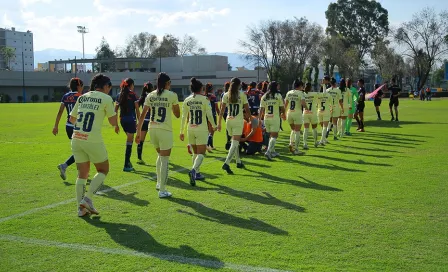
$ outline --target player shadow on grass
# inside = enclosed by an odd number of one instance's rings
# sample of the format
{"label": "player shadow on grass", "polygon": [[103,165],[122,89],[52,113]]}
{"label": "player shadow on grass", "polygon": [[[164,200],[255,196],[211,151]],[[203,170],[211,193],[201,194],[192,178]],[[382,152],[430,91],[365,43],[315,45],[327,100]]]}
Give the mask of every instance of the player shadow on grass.
{"label": "player shadow on grass", "polygon": [[273,234],[278,235],[288,235],[288,232],[269,224],[255,218],[244,219],[206,206],[200,203],[184,199],[178,198],[170,198],[169,201],[176,203],[185,207],[188,207],[194,210],[197,214],[181,209],[178,209],[178,212],[184,214],[208,221],[241,228],[255,231],[259,231]]}
{"label": "player shadow on grass", "polygon": [[111,238],[118,244],[140,253],[154,257],[163,260],[174,262],[192,264],[210,268],[222,268],[224,265],[217,257],[200,253],[194,249],[187,245],[181,245],[179,248],[169,247],[159,243],[147,232],[138,226],[129,224],[108,222],[101,221],[99,217],[84,217],[83,219],[89,224],[95,227],[104,229]]}
{"label": "player shadow on grass", "polygon": [[365,126],[368,127],[378,127],[397,128],[401,128],[403,124],[404,125],[428,125],[432,124],[437,125],[444,125],[448,124],[448,123],[436,122],[430,122],[410,121],[398,121],[400,122],[388,121],[384,120],[382,121],[368,120],[366,121],[365,122]]}
{"label": "player shadow on grass", "polygon": [[[305,160],[296,161],[287,156],[280,156],[279,158],[280,160],[287,161],[293,163],[297,163],[301,166],[317,168],[331,170],[343,171],[350,172],[365,172],[367,171],[351,168],[347,168],[333,164],[315,164]],[[303,156],[306,157],[306,156],[307,155]]]}
{"label": "player shadow on grass", "polygon": [[380,141],[375,139],[367,138],[354,138],[350,141],[354,144],[361,143],[365,144],[378,145],[390,147],[407,148],[417,148],[414,146],[419,145],[421,145],[418,143],[412,143],[412,141],[409,141],[409,143],[399,143],[395,144],[391,143],[387,143],[383,140]]}
{"label": "player shadow on grass", "polygon": [[267,192],[262,192],[265,196],[243,191],[236,190],[226,186],[205,181],[202,183],[217,187],[212,190],[216,190],[218,193],[225,194],[254,202],[262,204],[282,207],[286,209],[293,210],[299,212],[305,212],[305,208],[288,202],[283,201],[273,196]]}
{"label": "player shadow on grass", "polygon": [[388,133],[380,132],[370,132],[369,130],[368,134],[374,134],[383,136],[385,135],[389,135],[404,136],[408,136],[414,138],[416,137],[421,138],[435,138],[432,136],[426,136],[410,134],[394,133],[386,132]]}
{"label": "player shadow on grass", "polygon": [[101,188],[101,194],[98,195],[101,196],[116,200],[123,201],[140,206],[148,206],[149,202],[146,200],[140,199],[135,196],[139,193],[137,192],[133,192],[128,194],[124,194],[114,189],[113,188],[103,184]]}
{"label": "player shadow on grass", "polygon": [[[390,159],[394,157],[387,155],[381,155],[371,154],[361,153],[345,150],[334,149],[328,148],[326,146],[325,150],[333,152],[342,154],[359,156],[368,157],[379,158],[386,159]],[[334,161],[338,161],[341,159],[337,158],[336,160],[336,158],[332,160]],[[321,149],[319,150],[323,150],[325,149]],[[389,164],[388,166],[390,166]]]}
{"label": "player shadow on grass", "polygon": [[[389,148],[389,150],[377,148],[373,148],[359,147],[355,145],[350,145],[352,146],[338,144],[338,148],[339,147],[346,149],[363,150],[373,152],[384,152],[399,153],[403,153],[403,152],[391,150]],[[390,156],[380,156],[380,158],[393,158]],[[369,154],[366,156],[370,156],[379,157],[376,155],[369,155]],[[360,155],[365,155],[363,154],[358,154]],[[355,154],[354,152],[353,154]],[[355,153],[357,154],[359,153]]]}
{"label": "player shadow on grass", "polygon": [[408,138],[404,138],[398,137],[394,135],[391,136],[387,135],[382,136],[378,135],[370,135],[368,133],[364,134],[355,136],[355,139],[365,139],[374,140],[378,142],[379,143],[381,143],[385,141],[398,144],[409,145],[420,145],[420,143],[424,143],[427,141],[416,139]]}
{"label": "player shadow on grass", "polygon": [[211,189],[209,188],[205,188],[201,186],[202,181],[196,181],[196,186],[191,186],[189,183],[189,178],[186,174],[185,179],[185,180],[178,179],[170,176],[167,185],[168,186],[170,186],[185,190],[198,191],[207,191]]}
{"label": "player shadow on grass", "polygon": [[[259,172],[248,170],[248,171],[259,175],[259,178],[262,178],[269,182],[278,183],[284,183],[289,184],[300,187],[305,188],[317,190],[328,191],[334,191],[339,192],[344,190],[337,188],[329,186],[319,184],[312,181],[303,177],[299,176],[299,178],[303,179],[304,181],[295,180],[291,179],[287,179],[276,176],[271,175],[264,172]],[[252,175],[244,175],[250,177],[255,177]]]}
{"label": "player shadow on grass", "polygon": [[[311,154],[306,156],[313,157],[322,159],[326,159],[331,161],[346,162],[344,163],[359,164],[375,166],[389,167],[393,166],[390,164],[386,164],[377,162],[378,163],[372,163],[366,162],[362,160],[349,160],[347,159],[330,157],[322,155],[313,155]],[[362,156],[364,155],[360,154],[358,155]],[[379,156],[374,156],[377,157]]]}

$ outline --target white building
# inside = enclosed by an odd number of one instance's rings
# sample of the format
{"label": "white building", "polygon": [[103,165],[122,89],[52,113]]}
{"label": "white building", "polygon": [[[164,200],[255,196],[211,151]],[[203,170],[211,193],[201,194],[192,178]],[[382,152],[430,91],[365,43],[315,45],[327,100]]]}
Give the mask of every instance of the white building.
{"label": "white building", "polygon": [[[25,71],[34,71],[34,60],[33,37],[33,33],[30,31],[22,32],[16,31],[14,27],[9,29],[0,28],[0,48],[5,47],[9,47],[15,49],[15,56],[8,61],[10,65],[9,69],[15,71],[23,71],[23,67]],[[0,69],[6,69],[8,66],[8,64],[1,53],[0,56]]]}

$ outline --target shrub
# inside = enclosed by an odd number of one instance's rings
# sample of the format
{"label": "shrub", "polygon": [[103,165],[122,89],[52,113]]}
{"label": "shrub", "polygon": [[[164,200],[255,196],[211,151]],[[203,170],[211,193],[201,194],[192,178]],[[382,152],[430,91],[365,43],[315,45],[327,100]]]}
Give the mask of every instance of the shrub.
{"label": "shrub", "polygon": [[36,94],[35,94],[31,96],[31,101],[34,102],[38,102],[39,100],[39,96]]}
{"label": "shrub", "polygon": [[11,97],[7,94],[0,94],[0,103],[10,103],[11,99]]}
{"label": "shrub", "polygon": [[23,101],[23,96],[17,96],[17,101],[20,103],[24,102]]}
{"label": "shrub", "polygon": [[43,97],[43,101],[46,102],[50,101],[49,100],[49,96],[48,95],[44,95]]}

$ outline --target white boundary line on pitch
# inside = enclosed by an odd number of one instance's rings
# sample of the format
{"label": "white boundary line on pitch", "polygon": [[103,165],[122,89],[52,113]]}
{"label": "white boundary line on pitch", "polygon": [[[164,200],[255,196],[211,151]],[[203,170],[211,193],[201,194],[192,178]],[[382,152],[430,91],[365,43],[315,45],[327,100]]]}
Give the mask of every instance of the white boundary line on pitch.
{"label": "white boundary line on pitch", "polygon": [[[25,216],[39,212],[43,210],[51,209],[55,207],[68,204],[72,202],[76,201],[76,198],[71,198],[73,199],[70,199],[55,203],[45,206],[36,208],[20,213],[1,218],[0,219],[0,223],[6,222],[7,221]],[[149,176],[146,178],[134,181],[124,184],[113,187],[103,190],[96,192],[99,193],[105,193],[123,188],[149,180],[153,180],[156,178],[153,176]],[[184,171],[189,170],[185,168],[174,171],[170,171],[173,175],[184,172]],[[214,158],[202,164],[203,165],[204,165],[217,161],[221,160],[221,158]]]}
{"label": "white boundary line on pitch", "polygon": [[126,249],[112,248],[100,247],[89,245],[67,243],[23,237],[8,235],[0,235],[0,240],[2,241],[17,242],[32,245],[51,247],[64,248],[72,250],[80,250],[108,254],[114,254],[118,255],[139,257],[146,258],[154,258],[162,260],[205,267],[218,269],[219,268],[226,268],[241,271],[277,272],[283,272],[286,270],[280,270],[268,268],[251,266],[247,265],[242,265],[224,262],[195,258],[191,258],[182,256],[154,253],[147,253]]}

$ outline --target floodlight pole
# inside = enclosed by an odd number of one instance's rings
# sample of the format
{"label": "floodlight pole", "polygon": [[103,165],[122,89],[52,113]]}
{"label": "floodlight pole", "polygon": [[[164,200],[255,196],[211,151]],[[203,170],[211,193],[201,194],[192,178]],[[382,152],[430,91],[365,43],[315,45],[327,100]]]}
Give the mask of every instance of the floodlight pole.
{"label": "floodlight pole", "polygon": [[77,26],[78,32],[82,34],[82,38],[83,54],[83,59],[85,59],[85,55],[84,42],[84,35],[90,32],[88,30],[85,26]]}

